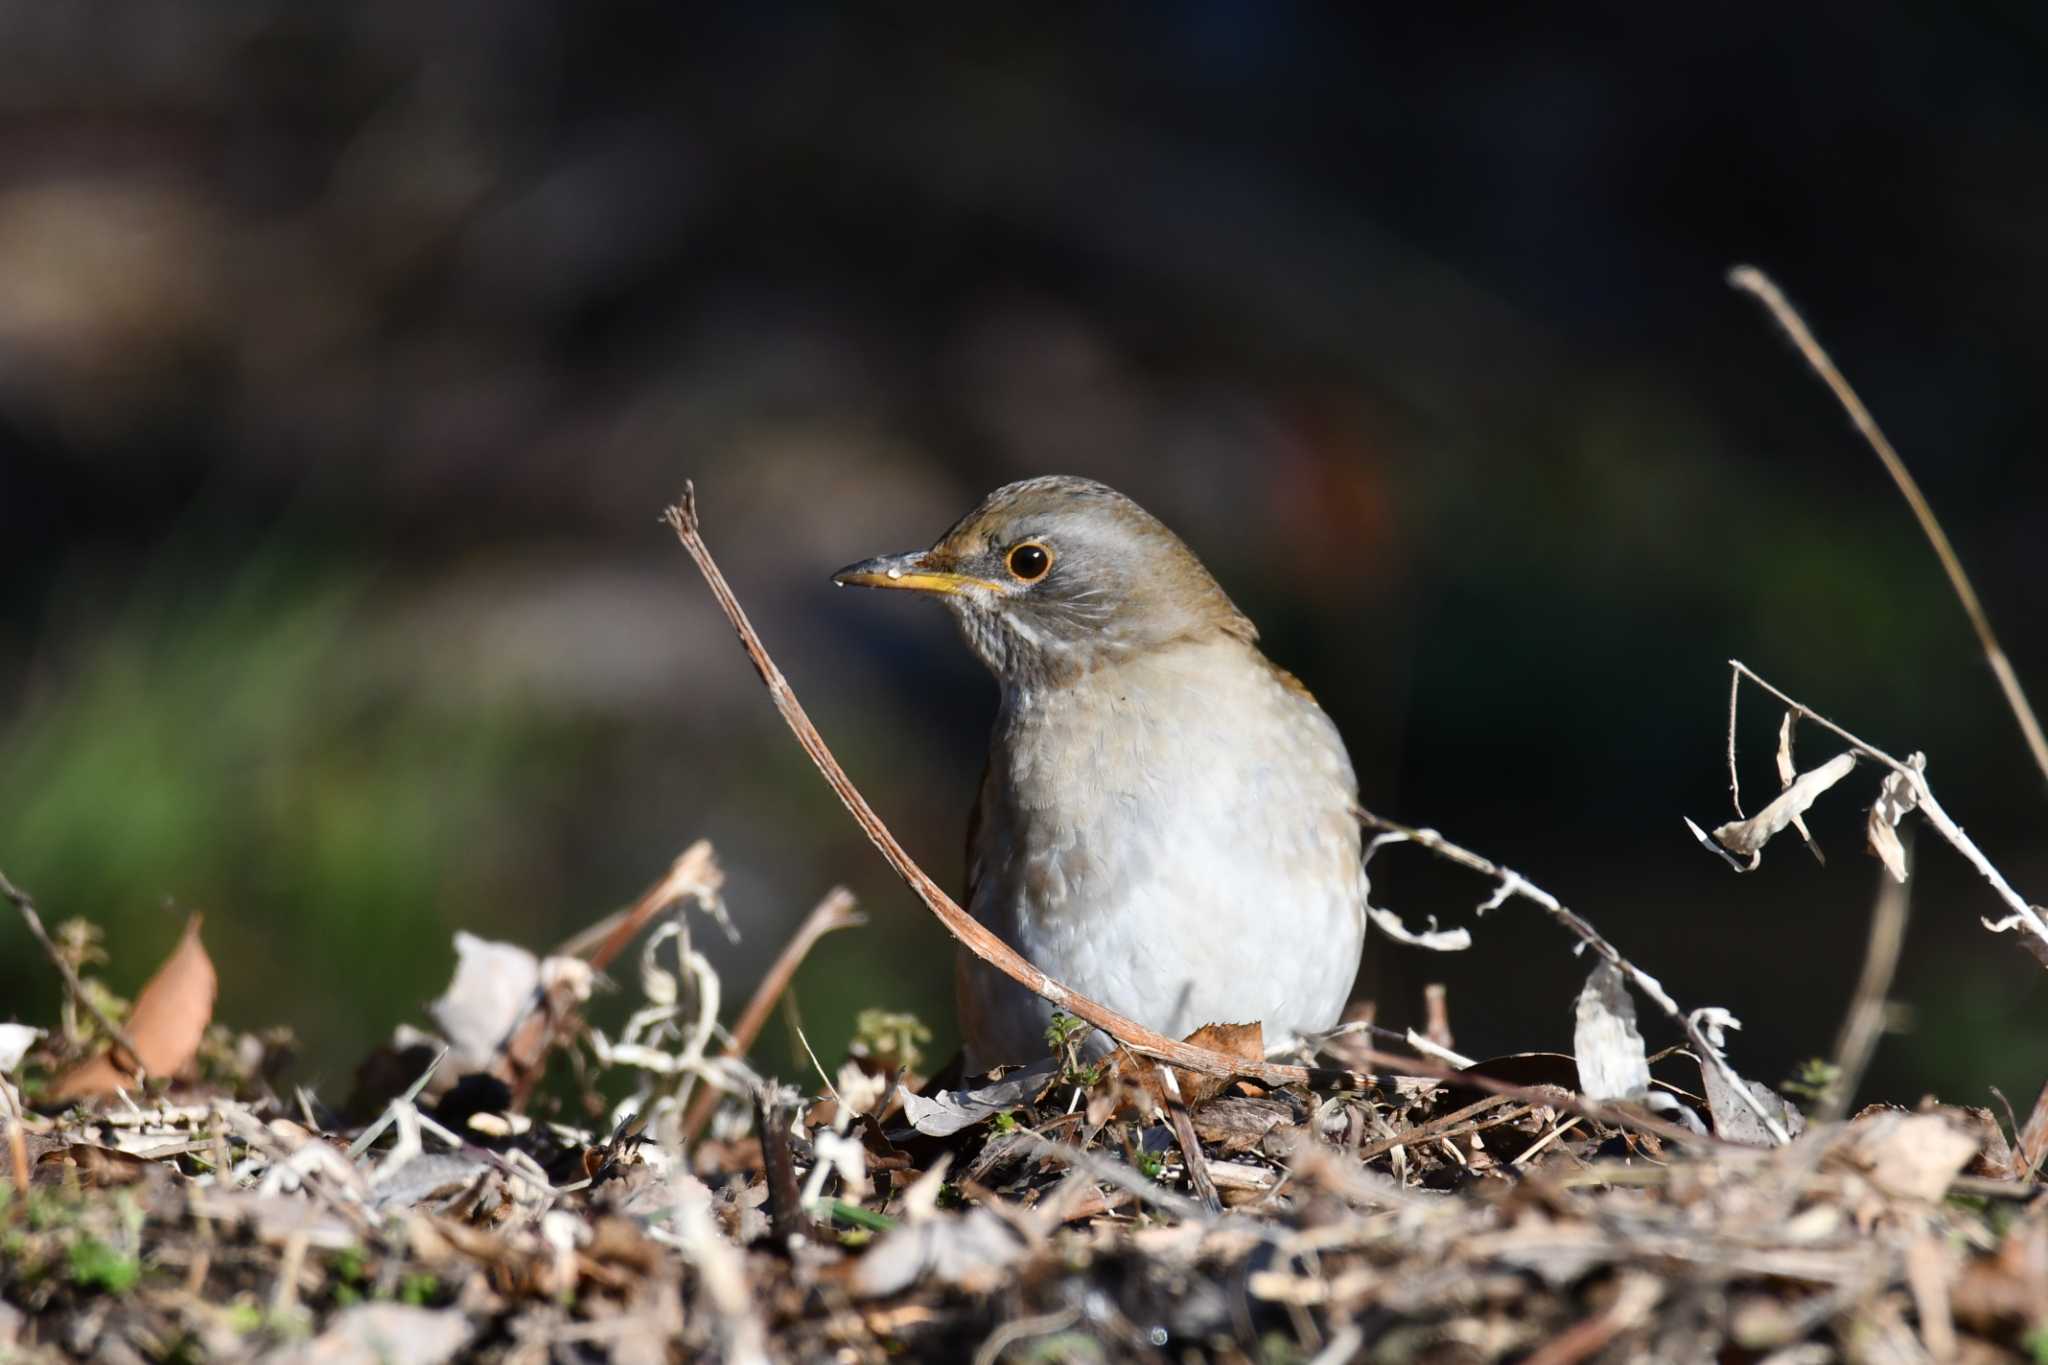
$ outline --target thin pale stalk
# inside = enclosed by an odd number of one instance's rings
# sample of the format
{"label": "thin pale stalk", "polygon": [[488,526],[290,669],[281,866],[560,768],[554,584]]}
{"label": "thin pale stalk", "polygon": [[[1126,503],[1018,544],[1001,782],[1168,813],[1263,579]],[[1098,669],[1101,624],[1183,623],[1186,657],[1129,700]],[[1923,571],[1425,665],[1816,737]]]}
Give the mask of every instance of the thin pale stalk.
{"label": "thin pale stalk", "polygon": [[1729,273],[1729,283],[1759,299],[1833,394],[1897,486],[1935,552],[1977,636],[1981,648],[2044,778],[2048,778],[2048,741],[1950,541],[1909,470],[1843,374],[1774,281],[1752,266],[1738,266]]}

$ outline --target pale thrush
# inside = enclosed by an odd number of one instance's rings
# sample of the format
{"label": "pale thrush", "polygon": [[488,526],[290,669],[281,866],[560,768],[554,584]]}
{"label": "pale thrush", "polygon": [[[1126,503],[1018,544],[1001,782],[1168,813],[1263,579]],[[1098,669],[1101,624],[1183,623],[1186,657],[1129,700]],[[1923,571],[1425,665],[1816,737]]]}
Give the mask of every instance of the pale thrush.
{"label": "pale thrush", "polygon": [[[1365,896],[1353,770],[1339,733],[1306,688],[1260,653],[1256,630],[1181,539],[1129,499],[1094,481],[1057,475],[1003,486],[925,551],[874,558],[839,571],[835,583],[933,593],[953,612],[968,646],[998,678],[1002,696],[969,836],[968,911],[1055,979],[1159,1032],[1178,1038],[1208,1022],[1262,1022],[1269,1048],[1338,1023],[1361,958]],[[968,1070],[1043,1059],[1051,1007],[962,950],[955,981]]]}

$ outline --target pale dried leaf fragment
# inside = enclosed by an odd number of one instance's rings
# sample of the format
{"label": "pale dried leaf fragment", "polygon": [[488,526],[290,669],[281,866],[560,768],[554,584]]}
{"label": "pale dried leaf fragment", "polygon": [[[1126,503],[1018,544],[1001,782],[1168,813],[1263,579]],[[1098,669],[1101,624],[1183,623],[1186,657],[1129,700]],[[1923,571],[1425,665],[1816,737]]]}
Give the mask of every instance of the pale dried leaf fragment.
{"label": "pale dried leaf fragment", "polygon": [[[191,914],[176,947],[142,989],[127,1022],[127,1033],[141,1056],[136,1059],[150,1076],[173,1076],[191,1064],[210,1022],[218,990],[218,977],[200,938],[203,915]],[[134,1084],[134,1074],[115,1062],[111,1050],[72,1069],[57,1081],[47,1098],[58,1101],[108,1094]]]}
{"label": "pale dried leaf fragment", "polygon": [[1638,1099],[1649,1090],[1651,1079],[1644,1041],[1637,1026],[1635,1010],[1622,972],[1604,959],[1595,967],[1577,999],[1574,1048],[1581,1093],[1590,1100]]}
{"label": "pale dried leaf fragment", "polygon": [[29,1049],[43,1036],[43,1030],[19,1023],[0,1023],[0,1074],[10,1073],[18,1067]]}
{"label": "pale dried leaf fragment", "polygon": [[904,1113],[918,1133],[944,1138],[1035,1098],[1056,1073],[1057,1063],[1051,1060],[1005,1077],[989,1085],[972,1090],[944,1091],[930,1097],[904,1092]]}
{"label": "pale dried leaf fragment", "polygon": [[[1777,1146],[1803,1132],[1806,1125],[1802,1112],[1764,1085],[1743,1078],[1698,1056],[1715,1135],[1725,1140],[1755,1146]],[[1726,1052],[1726,1032],[1741,1029],[1741,1022],[1724,1008],[1710,1006],[1694,1011],[1690,1019],[1713,1048]],[[1748,1093],[1747,1099],[1733,1088],[1738,1082]],[[1766,1115],[1778,1129],[1775,1133],[1763,1120]]]}
{"label": "pale dried leaf fragment", "polygon": [[319,1336],[271,1358],[287,1365],[435,1365],[453,1358],[466,1347],[476,1332],[467,1315],[457,1308],[433,1309],[390,1303],[359,1304],[336,1312],[328,1329]]}
{"label": "pale dried leaf fragment", "polygon": [[1828,762],[1795,778],[1778,797],[1749,819],[1725,824],[1713,830],[1713,838],[1730,852],[1749,859],[1751,869],[1757,864],[1764,845],[1803,814],[1819,796],[1841,781],[1855,767],[1857,760],[1853,752],[1845,751]]}
{"label": "pale dried leaf fragment", "polygon": [[987,1208],[975,1207],[965,1212],[904,1223],[879,1237],[855,1266],[850,1280],[854,1294],[863,1297],[884,1297],[905,1290],[929,1274],[942,1283],[975,1292],[985,1292],[998,1286],[1009,1268],[1025,1254],[1026,1247],[1018,1232]]}
{"label": "pale dried leaf fragment", "polygon": [[1889,1110],[1859,1121],[1851,1155],[1880,1190],[1895,1197],[1934,1202],[1944,1197],[1951,1183],[1979,1151],[1978,1140],[1939,1114],[1908,1114]]}
{"label": "pale dried leaf fragment", "polygon": [[458,959],[455,974],[446,992],[426,1008],[450,1044],[450,1074],[461,1075],[484,1069],[491,1063],[499,1046],[532,1003],[541,981],[541,964],[535,954],[519,945],[485,940],[463,930],[453,936]]}
{"label": "pale dried leaf fragment", "polygon": [[[1776,760],[1782,789],[1789,788],[1796,779],[1797,771],[1792,752],[1792,734],[1796,716],[1794,711],[1787,709],[1781,722]],[[1805,825],[1803,815],[1794,813],[1791,818],[1791,824],[1818,861],[1824,865],[1826,861],[1824,853]]]}
{"label": "pale dried leaf fragment", "polygon": [[1919,805],[1918,788],[1907,774],[1895,770],[1884,779],[1878,799],[1870,809],[1867,824],[1868,846],[1898,883],[1905,883],[1908,873],[1905,848],[1896,832],[1898,824]]}

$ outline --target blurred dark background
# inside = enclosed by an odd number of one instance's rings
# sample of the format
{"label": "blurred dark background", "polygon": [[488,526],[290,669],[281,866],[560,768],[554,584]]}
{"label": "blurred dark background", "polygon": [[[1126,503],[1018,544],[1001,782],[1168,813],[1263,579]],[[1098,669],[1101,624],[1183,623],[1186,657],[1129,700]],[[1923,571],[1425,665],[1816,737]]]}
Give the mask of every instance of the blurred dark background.
{"label": "blurred dark background", "polygon": [[[1743,880],[1693,844],[1679,818],[1726,819],[1724,660],[1735,655],[1883,748],[1927,751],[1944,802],[2023,891],[2048,896],[2047,796],[1932,556],[1871,454],[1725,269],[1753,261],[1799,300],[1925,484],[2037,698],[2048,703],[2040,329],[2048,319],[2048,21],[2035,5],[1783,6],[1713,15],[1600,3],[1553,14],[1211,3],[1024,15],[974,28],[923,10],[508,1],[147,5],[0,4],[0,866],[46,907],[108,926],[115,984],[132,990],[176,937],[164,900],[207,909],[227,1021],[298,1029],[307,1079],[337,1092],[357,1056],[446,983],[455,928],[543,947],[632,896],[697,835],[719,846],[744,943],[711,942],[735,998],[831,882],[853,885],[873,923],[818,950],[797,987],[807,1031],[829,1064],[862,1004],[920,1011],[951,1042],[949,949],[809,772],[657,512],[694,477],[714,548],[828,739],[917,854],[952,883],[994,693],[935,608],[829,588],[843,562],[926,543],[997,483],[1053,471],[1111,481],[1181,530],[1344,728],[1371,806],[1505,859],[1593,919],[1683,1000],[1740,1014],[1737,1062],[1766,1081],[1829,1049],[1859,967],[1878,866],[1859,850],[1875,776],[1856,775],[1816,812],[1826,868],[1789,843]],[[1914,1026],[1882,1047],[1867,1095],[2028,1100],[2048,1072],[2048,990],[2039,967],[1977,924],[1997,904],[1950,851],[1927,837],[1899,990]],[[1463,957],[1373,946],[1359,988],[1395,1026],[1418,1022],[1423,983],[1447,981],[1459,1047],[1476,1055],[1565,1046],[1584,963],[1528,908],[1471,917],[1488,888],[1397,851],[1376,867],[1380,900],[1477,929]],[[52,976],[11,913],[0,919],[0,1016],[53,1019]],[[1751,809],[1773,788],[1774,711],[1752,703],[1744,730]],[[762,1060],[798,1075],[779,1025]]]}

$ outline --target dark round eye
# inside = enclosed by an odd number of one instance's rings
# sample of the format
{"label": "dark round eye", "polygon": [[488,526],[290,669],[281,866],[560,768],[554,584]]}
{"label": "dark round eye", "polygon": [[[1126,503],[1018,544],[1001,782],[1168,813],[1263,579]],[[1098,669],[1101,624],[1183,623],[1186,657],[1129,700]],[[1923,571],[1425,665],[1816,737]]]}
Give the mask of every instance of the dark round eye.
{"label": "dark round eye", "polygon": [[1036,542],[1024,542],[1012,547],[1008,553],[1006,562],[1009,572],[1020,581],[1028,583],[1037,581],[1045,576],[1052,564],[1052,553],[1046,546]]}

